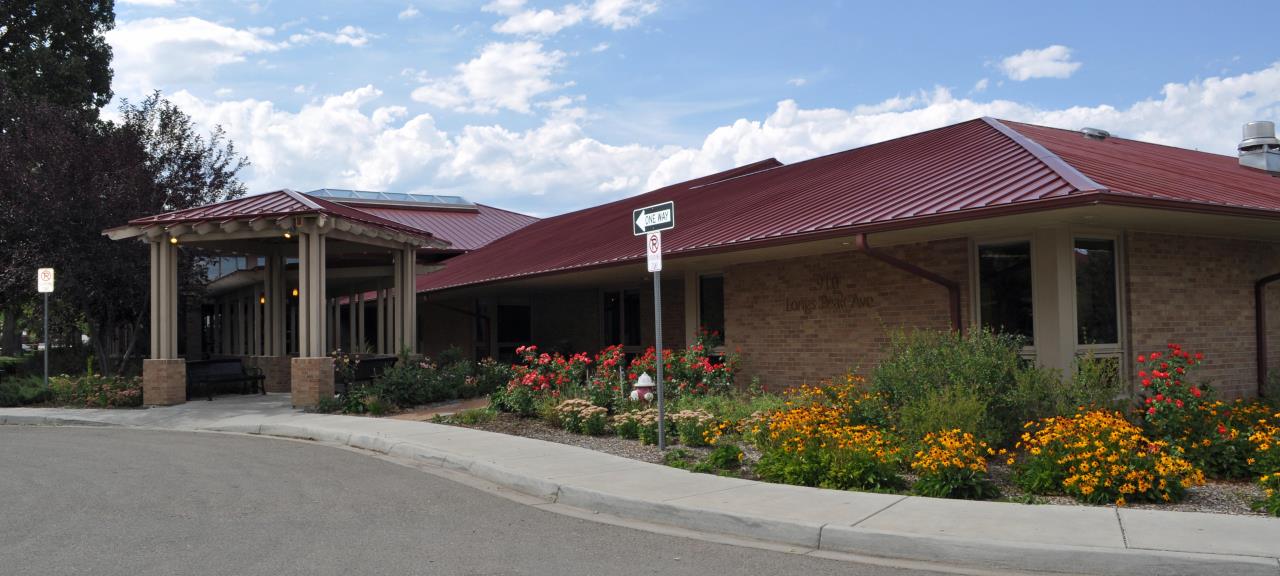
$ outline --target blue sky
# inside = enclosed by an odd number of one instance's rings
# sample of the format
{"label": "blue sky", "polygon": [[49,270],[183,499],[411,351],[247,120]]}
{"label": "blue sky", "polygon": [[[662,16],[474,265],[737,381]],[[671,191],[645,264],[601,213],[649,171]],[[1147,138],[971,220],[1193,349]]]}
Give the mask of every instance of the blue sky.
{"label": "blue sky", "polygon": [[1190,2],[1025,3],[694,2],[663,0],[328,2],[165,0],[117,0],[117,29],[108,36],[116,52],[116,96],[134,99],[159,88],[204,126],[222,125],[254,165],[243,174],[252,191],[333,187],[454,193],[485,203],[541,215],[556,214],[770,156],[791,162],[984,115],[1073,128],[1096,125],[1116,134],[1230,154],[1244,121],[1280,117],[1280,50],[1258,35],[1244,34],[1252,13]]}

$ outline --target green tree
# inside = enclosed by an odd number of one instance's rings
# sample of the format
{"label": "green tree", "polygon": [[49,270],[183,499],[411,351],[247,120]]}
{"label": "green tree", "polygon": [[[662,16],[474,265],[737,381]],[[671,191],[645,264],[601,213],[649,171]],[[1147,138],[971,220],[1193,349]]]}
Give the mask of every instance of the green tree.
{"label": "green tree", "polygon": [[110,63],[112,52],[103,35],[114,27],[114,0],[6,0],[0,3],[0,78],[18,98],[34,98],[67,108],[94,113],[109,102],[112,96]]}

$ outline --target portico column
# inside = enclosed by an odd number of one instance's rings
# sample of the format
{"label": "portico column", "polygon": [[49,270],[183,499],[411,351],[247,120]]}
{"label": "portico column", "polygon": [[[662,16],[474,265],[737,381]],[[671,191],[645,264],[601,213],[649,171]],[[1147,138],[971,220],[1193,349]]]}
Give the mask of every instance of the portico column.
{"label": "portico column", "polygon": [[376,350],[378,354],[386,354],[386,318],[387,308],[386,304],[387,298],[387,290],[384,288],[377,290],[376,319]]}
{"label": "portico column", "polygon": [[262,355],[263,337],[263,332],[264,326],[262,308],[262,285],[258,284],[254,284],[249,300],[251,315],[251,322],[249,354],[252,356],[258,356]]}
{"label": "portico column", "polygon": [[413,355],[417,353],[416,346],[416,247],[408,246],[396,253],[394,268],[396,280],[395,344],[397,353],[407,349],[409,354]]}
{"label": "portico column", "polygon": [[355,293],[348,295],[348,338],[349,340],[348,351],[353,352],[358,349],[357,330],[357,298]]}
{"label": "portico column", "polygon": [[356,344],[352,346],[354,350],[358,346],[362,351],[366,343],[365,338],[365,301],[363,292],[358,292],[355,297],[356,305]]}
{"label": "portico column", "polygon": [[168,405],[186,402],[186,384],[185,361],[177,357],[177,278],[178,256],[176,246],[162,236],[151,242],[150,248],[151,294],[150,302],[151,358],[144,360],[143,371],[143,403],[150,405]]}
{"label": "portico column", "polygon": [[299,357],[291,360],[291,393],[293,405],[297,407],[314,407],[324,398],[331,398],[333,394],[333,360],[326,355],[326,318],[327,298],[325,286],[325,238],[321,231],[312,229],[299,233]]}

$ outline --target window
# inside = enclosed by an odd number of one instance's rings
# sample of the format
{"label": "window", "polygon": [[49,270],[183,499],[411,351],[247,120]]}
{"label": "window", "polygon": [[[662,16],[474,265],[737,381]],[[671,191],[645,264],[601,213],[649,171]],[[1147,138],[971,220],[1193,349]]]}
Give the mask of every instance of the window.
{"label": "window", "polygon": [[603,302],[604,340],[607,345],[639,346],[641,342],[640,293],[636,290],[627,290],[623,291],[608,291],[603,293]]}
{"label": "window", "polygon": [[978,263],[980,315],[982,325],[995,331],[1024,337],[1027,345],[1033,345],[1031,245],[1029,241],[1018,241],[1005,243],[978,245]]}
{"label": "window", "polygon": [[1117,275],[1116,241],[1108,239],[1092,239],[1078,238],[1074,240],[1073,253],[1075,268],[1077,344],[1081,345],[1118,344]]}
{"label": "window", "polygon": [[699,325],[701,329],[718,334],[715,340],[723,342],[725,325],[724,306],[724,280],[722,275],[699,276],[698,299]]}
{"label": "window", "polygon": [[513,362],[515,358],[515,348],[531,343],[531,308],[527,305],[501,305],[496,306],[496,330],[498,349],[498,359],[503,362]]}

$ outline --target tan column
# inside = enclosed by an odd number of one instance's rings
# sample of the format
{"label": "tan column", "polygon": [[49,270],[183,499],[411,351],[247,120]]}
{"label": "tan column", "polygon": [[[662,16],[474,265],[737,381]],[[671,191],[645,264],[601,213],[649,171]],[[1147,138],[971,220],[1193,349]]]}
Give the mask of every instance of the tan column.
{"label": "tan column", "polygon": [[410,354],[417,354],[416,289],[416,248],[409,246],[404,251],[403,264],[404,284],[405,288],[402,306],[403,337]]}
{"label": "tan column", "polygon": [[366,323],[364,292],[359,292],[356,296],[356,343],[353,347],[359,346],[362,350],[366,343],[365,325]]}
{"label": "tan column", "polygon": [[310,316],[311,300],[319,295],[311,294],[310,277],[310,252],[311,234],[298,234],[299,256],[298,284],[299,292],[297,314],[298,330],[296,336],[298,357],[309,357],[311,348],[310,333],[313,328]]}
{"label": "tan column", "polygon": [[380,354],[386,354],[386,337],[387,289],[380,289],[377,291],[376,310],[376,352]]}
{"label": "tan column", "polygon": [[252,322],[249,354],[253,356],[261,356],[264,337],[263,306],[261,302],[263,291],[263,285],[255,284],[249,300]]}
{"label": "tan column", "polygon": [[264,349],[264,354],[270,356],[282,356],[286,354],[284,344],[286,331],[285,320],[286,296],[284,277],[284,259],[278,254],[267,256],[266,263],[266,339]]}
{"label": "tan column", "polygon": [[160,271],[161,243],[153,240],[150,244],[150,358],[155,359],[160,359],[160,340],[161,336],[160,329],[160,300],[161,276]]}
{"label": "tan column", "polygon": [[348,295],[347,316],[348,323],[347,330],[348,342],[347,351],[354,351],[357,349],[356,318],[357,314],[356,307],[356,298],[355,294]]}
{"label": "tan column", "polygon": [[394,299],[392,303],[392,311],[389,315],[391,319],[391,345],[393,354],[400,354],[404,346],[402,323],[402,305],[404,291],[403,258],[403,251],[395,251],[393,255],[393,285]]}

